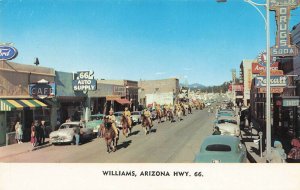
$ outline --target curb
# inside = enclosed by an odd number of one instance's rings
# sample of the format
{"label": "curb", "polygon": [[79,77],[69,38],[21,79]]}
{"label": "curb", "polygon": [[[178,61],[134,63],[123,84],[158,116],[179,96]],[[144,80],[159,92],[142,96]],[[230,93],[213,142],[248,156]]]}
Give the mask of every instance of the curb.
{"label": "curb", "polygon": [[52,146],[52,143],[49,143],[47,144],[35,147],[31,150],[29,151],[34,151],[44,148],[51,146]]}
{"label": "curb", "polygon": [[28,149],[21,151],[20,152],[7,155],[6,155],[2,157],[0,157],[0,160],[3,159],[13,156],[19,155],[30,152],[38,150],[44,148],[51,146],[52,146],[52,143],[50,143],[36,147],[31,148],[33,149]]}

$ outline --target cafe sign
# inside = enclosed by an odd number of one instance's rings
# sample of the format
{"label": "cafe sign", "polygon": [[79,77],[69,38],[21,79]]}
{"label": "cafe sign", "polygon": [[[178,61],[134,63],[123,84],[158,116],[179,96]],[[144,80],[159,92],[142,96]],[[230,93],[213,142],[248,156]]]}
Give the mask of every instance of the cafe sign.
{"label": "cafe sign", "polygon": [[97,82],[94,78],[94,72],[92,71],[80,71],[75,74],[74,75],[74,79],[76,79],[72,81],[73,90],[76,91],[95,91],[97,88]]}
{"label": "cafe sign", "polygon": [[[270,86],[273,87],[286,87],[287,83],[287,77],[285,76],[270,76]],[[255,78],[255,87],[259,88],[268,86],[266,85],[267,83],[266,76],[258,76],[256,77]]]}
{"label": "cafe sign", "polygon": [[271,55],[274,56],[297,56],[298,54],[298,50],[296,46],[295,45],[291,45],[289,28],[290,10],[296,9],[300,4],[300,0],[270,0],[270,2],[269,6],[271,11],[275,11],[276,13],[277,30],[276,39],[276,44],[275,46],[271,48]]}
{"label": "cafe sign", "polygon": [[34,97],[35,98],[39,98],[41,99],[54,97],[55,95],[55,83],[53,82],[49,82],[43,79],[35,83],[31,83],[29,86],[29,92],[30,96]]}

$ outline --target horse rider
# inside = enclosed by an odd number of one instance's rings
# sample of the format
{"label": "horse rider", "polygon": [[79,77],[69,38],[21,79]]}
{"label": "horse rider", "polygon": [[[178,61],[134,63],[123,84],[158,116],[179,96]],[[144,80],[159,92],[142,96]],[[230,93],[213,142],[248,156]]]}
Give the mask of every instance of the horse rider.
{"label": "horse rider", "polygon": [[124,110],[123,114],[126,118],[128,122],[128,124],[130,127],[132,123],[131,122],[131,113],[128,109],[128,107],[125,107],[125,112]]}
{"label": "horse rider", "polygon": [[149,110],[147,109],[144,110],[144,115],[149,122],[149,123],[151,126],[152,127],[153,126],[151,118],[151,114]]}
{"label": "horse rider", "polygon": [[108,122],[112,123],[112,127],[116,135],[115,138],[119,137],[118,136],[118,130],[116,126],[116,118],[114,114],[113,115],[114,112],[112,108],[111,108],[109,112],[108,120],[110,120]]}

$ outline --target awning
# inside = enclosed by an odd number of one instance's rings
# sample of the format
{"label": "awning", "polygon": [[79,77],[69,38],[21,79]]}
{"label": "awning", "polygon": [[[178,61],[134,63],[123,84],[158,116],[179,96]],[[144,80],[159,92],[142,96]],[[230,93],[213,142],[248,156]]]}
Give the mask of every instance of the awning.
{"label": "awning", "polygon": [[46,107],[48,106],[42,102],[38,100],[32,99],[21,99],[17,100],[7,99],[0,99],[0,111],[10,111],[15,110],[32,109]]}
{"label": "awning", "polygon": [[129,100],[125,99],[116,99],[114,100],[123,105],[126,104],[130,104],[131,102]]}

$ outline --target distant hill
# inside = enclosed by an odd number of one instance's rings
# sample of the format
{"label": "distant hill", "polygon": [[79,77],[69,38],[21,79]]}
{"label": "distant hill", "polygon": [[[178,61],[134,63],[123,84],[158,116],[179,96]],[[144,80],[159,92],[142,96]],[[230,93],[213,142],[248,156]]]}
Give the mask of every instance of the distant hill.
{"label": "distant hill", "polygon": [[[198,83],[192,83],[194,84],[189,84],[188,87],[190,88],[194,88],[201,89],[206,88],[206,86]],[[180,84],[180,86],[186,86],[184,84]]]}

